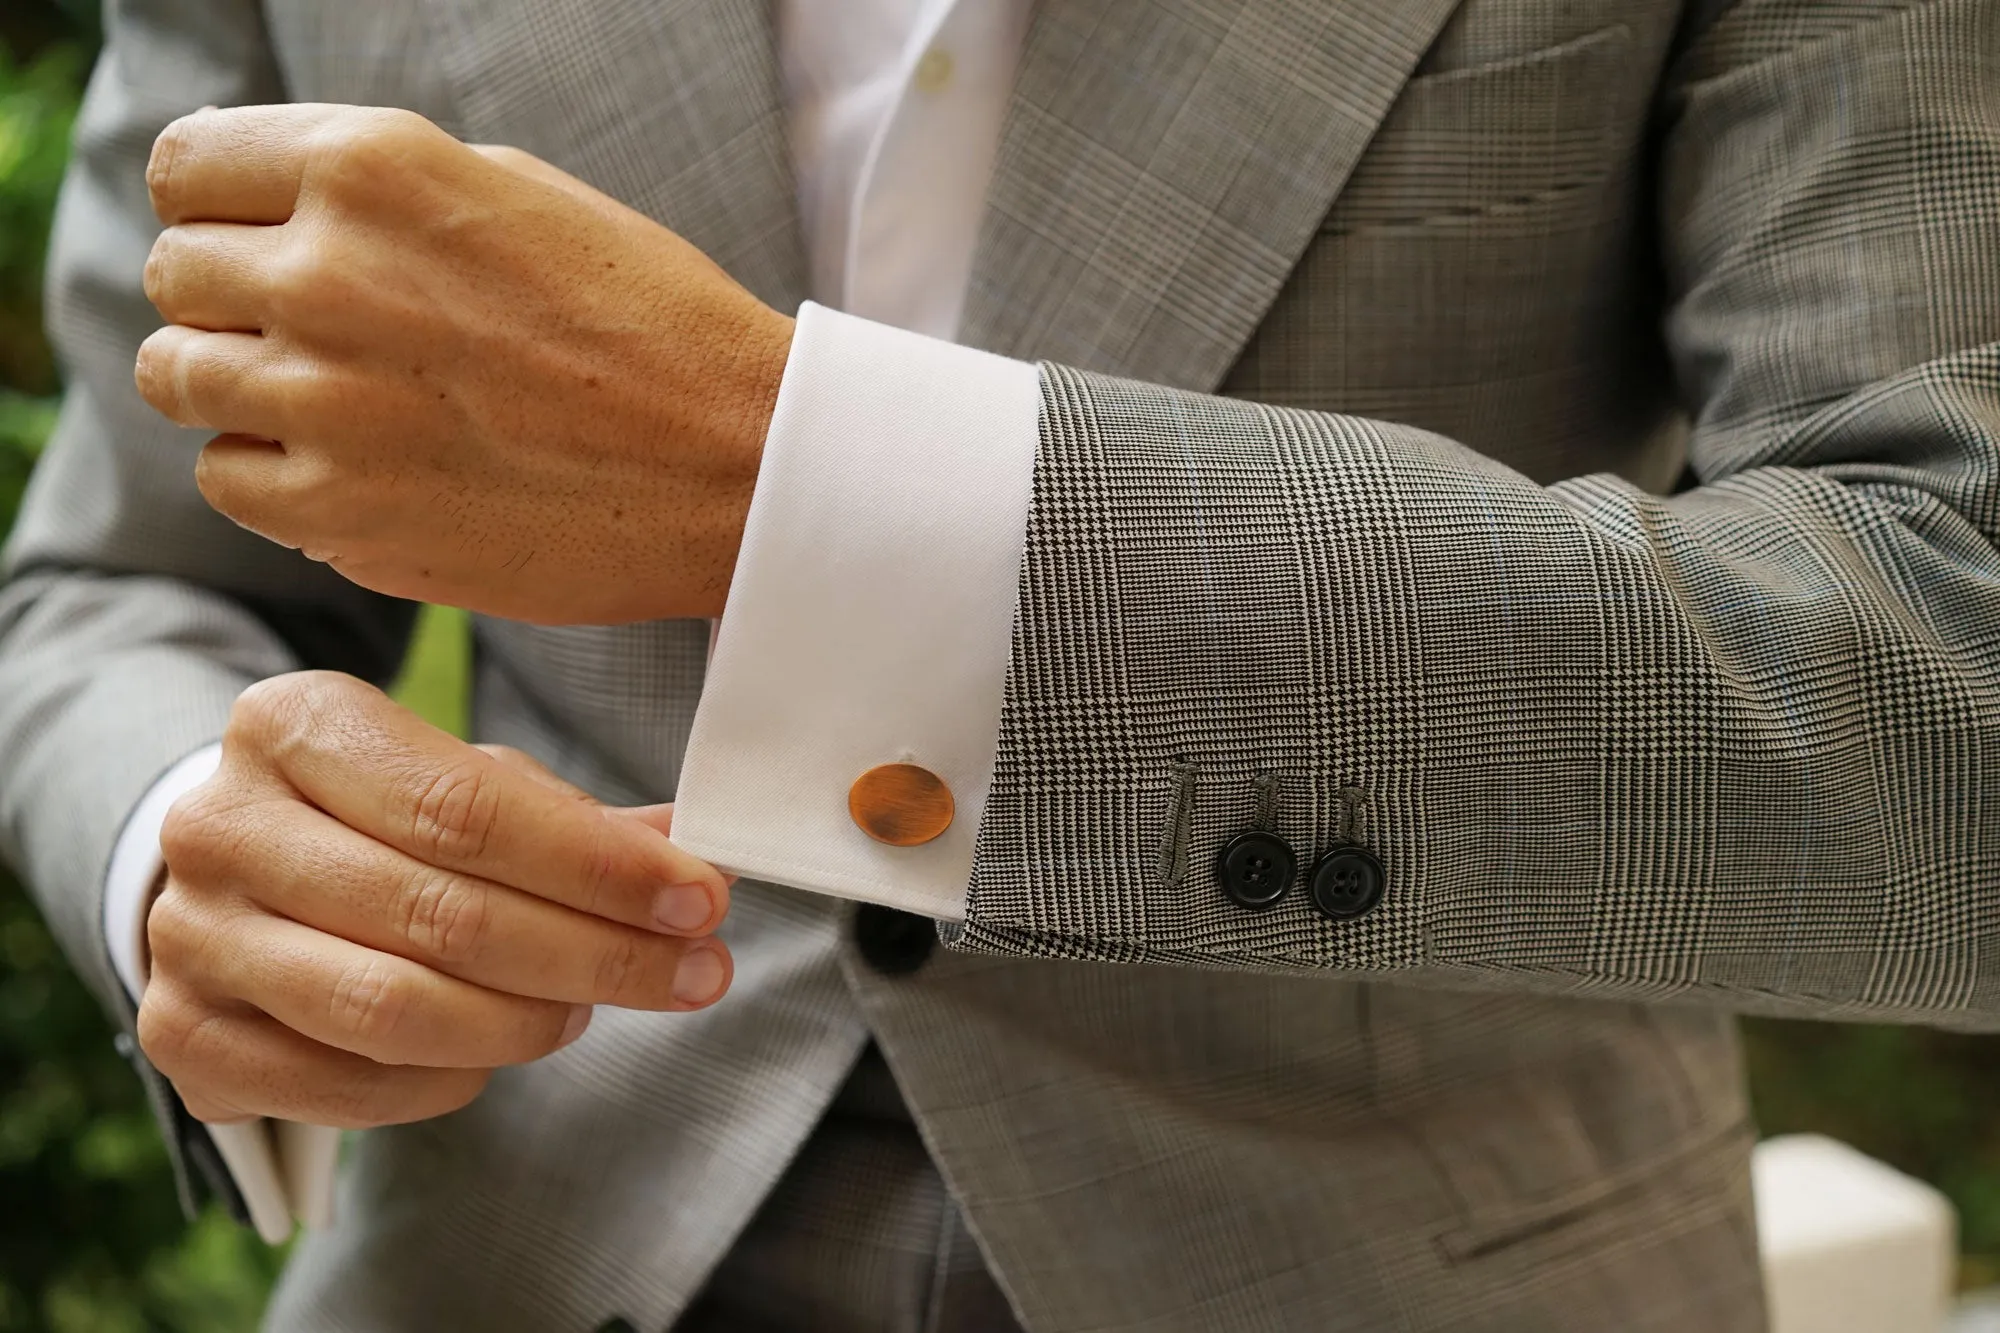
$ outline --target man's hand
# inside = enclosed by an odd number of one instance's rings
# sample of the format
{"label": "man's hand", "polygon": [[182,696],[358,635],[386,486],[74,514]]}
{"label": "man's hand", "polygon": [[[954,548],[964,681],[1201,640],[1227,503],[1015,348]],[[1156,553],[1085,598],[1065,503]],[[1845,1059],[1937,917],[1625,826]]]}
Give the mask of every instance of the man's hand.
{"label": "man's hand", "polygon": [[760,303],[699,252],[658,224],[523,152],[468,148],[412,112],[294,104],[204,111],[172,123],[156,142],[148,172],[154,206],[166,226],[146,266],[146,292],[169,323],[141,346],[135,377],[145,399],[175,422],[222,432],[202,453],[197,481],[208,502],[238,522],[379,591],[541,623],[609,623],[721,613],[791,336],[791,320]]}
{"label": "man's hand", "polygon": [[147,920],[153,967],[137,1021],[141,1046],[200,1120],[219,1122],[263,1115],[352,1128],[429,1118],[470,1102],[496,1067],[536,1060],[582,1033],[595,1003],[666,1012],[702,1008],[723,994],[732,972],[727,950],[707,935],[727,911],[727,885],[719,872],[673,847],[662,833],[667,808],[625,812],[601,805],[515,752],[478,749],[432,728],[373,688],[344,675],[307,673],[271,679],[244,693],[231,718],[217,775],[175,805],[161,833],[169,874]]}

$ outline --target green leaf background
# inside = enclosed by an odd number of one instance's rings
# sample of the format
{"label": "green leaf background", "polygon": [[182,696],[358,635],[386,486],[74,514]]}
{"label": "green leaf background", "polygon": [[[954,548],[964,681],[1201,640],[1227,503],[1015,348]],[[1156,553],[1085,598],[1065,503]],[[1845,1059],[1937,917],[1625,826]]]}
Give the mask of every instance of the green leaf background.
{"label": "green leaf background", "polygon": [[[71,974],[25,894],[0,870],[0,1333],[46,1329],[52,1333],[231,1333],[252,1329],[283,1258],[212,1209],[190,1226],[178,1215],[165,1154],[137,1086],[95,1004]],[[1767,1133],[1814,1129],[1835,1135],[1946,1190],[1961,1211],[1964,1283],[2000,1281],[2000,1061],[1990,1038],[1845,1024],[1749,1024],[1749,1049],[1760,1122]],[[40,325],[42,256],[79,90],[98,39],[92,12],[73,0],[5,0],[0,15],[0,534],[10,525],[35,458],[56,417],[59,377]],[[432,609],[423,616],[398,695],[440,724],[463,733],[468,641],[462,616]]]}

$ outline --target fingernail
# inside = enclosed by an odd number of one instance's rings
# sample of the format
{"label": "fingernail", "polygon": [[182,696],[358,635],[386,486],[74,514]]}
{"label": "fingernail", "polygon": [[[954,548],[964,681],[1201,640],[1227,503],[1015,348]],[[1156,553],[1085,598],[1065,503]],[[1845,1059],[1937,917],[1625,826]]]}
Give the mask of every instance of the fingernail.
{"label": "fingernail", "polygon": [[580,1037],[590,1024],[594,1011],[592,1005],[581,1004],[574,1006],[560,1037],[557,1049],[561,1049]]}
{"label": "fingernail", "polygon": [[714,900],[708,888],[697,884],[671,885],[659,891],[654,902],[653,911],[655,920],[665,928],[678,931],[693,931],[708,923],[714,913]]}
{"label": "fingernail", "polygon": [[692,949],[683,956],[676,973],[673,988],[674,998],[684,1004],[697,1005],[714,999],[725,982],[727,968],[719,949],[702,944]]}

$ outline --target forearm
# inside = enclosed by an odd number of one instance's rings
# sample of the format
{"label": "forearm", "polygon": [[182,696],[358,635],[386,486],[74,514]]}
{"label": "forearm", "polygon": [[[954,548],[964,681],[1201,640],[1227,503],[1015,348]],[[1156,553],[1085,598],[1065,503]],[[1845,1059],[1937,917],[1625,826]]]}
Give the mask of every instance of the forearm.
{"label": "forearm", "polygon": [[[1772,451],[1798,460],[1806,446],[1872,464],[1749,468],[1671,500],[1601,477],[1545,488],[1435,435],[1356,418],[1268,409],[1059,370],[1045,371],[1043,432],[999,750],[960,943],[998,951],[1263,968],[1356,970],[1404,980],[1653,1000],[1682,997],[1764,1012],[2000,1026],[2000,989],[1986,960],[1995,929],[1987,888],[2000,827],[1976,800],[2000,726],[1989,625],[2000,621],[1990,499],[1966,486],[2000,439],[1988,349],[1944,356],[1802,423]],[[1306,865],[1340,840],[1341,791],[1365,795],[1362,835],[1388,866],[1388,893],[1365,918],[1330,921],[1297,889],[1266,912],[1248,912],[1222,894],[1212,869],[1218,848],[1251,824],[1256,777],[1280,778],[1278,828]],[[1177,834],[1176,785],[1185,764],[1195,773],[1191,817]],[[1185,839],[1184,880],[1163,873],[1174,838]],[[1055,615],[1095,595],[1097,615]]]}

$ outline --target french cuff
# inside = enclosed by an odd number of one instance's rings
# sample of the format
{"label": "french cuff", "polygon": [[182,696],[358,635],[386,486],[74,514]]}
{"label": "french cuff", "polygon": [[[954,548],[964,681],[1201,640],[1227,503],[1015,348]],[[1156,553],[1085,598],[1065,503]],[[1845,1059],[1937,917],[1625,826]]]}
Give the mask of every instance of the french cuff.
{"label": "french cuff", "polygon": [[[976,836],[992,776],[1038,437],[1038,368],[807,304],[801,310],[766,443],[741,550],[685,754],[672,829],[673,842],[735,874],[947,919],[962,919]],[[931,779],[917,823],[894,843],[878,840],[894,819],[869,820],[862,775],[894,765],[915,766]]]}
{"label": "french cuff", "polygon": [[[253,1227],[267,1244],[280,1244],[292,1234],[294,1217],[308,1227],[323,1228],[332,1222],[332,1183],[339,1142],[338,1129],[258,1120],[204,1127],[243,1199]],[[221,746],[213,743],[185,756],[157,780],[133,810],[115,842],[106,877],[103,920],[106,943],[116,975],[135,1005],[143,996],[149,973],[146,934],[147,912],[164,867],[159,838],[167,813],[176,800],[211,777],[220,764]]]}
{"label": "french cuff", "polygon": [[169,809],[178,799],[213,776],[220,764],[221,746],[215,742],[185,756],[154,782],[128,817],[114,845],[106,876],[103,916],[107,948],[118,979],[135,1004],[143,994],[147,978],[146,914],[164,868],[159,837]]}

